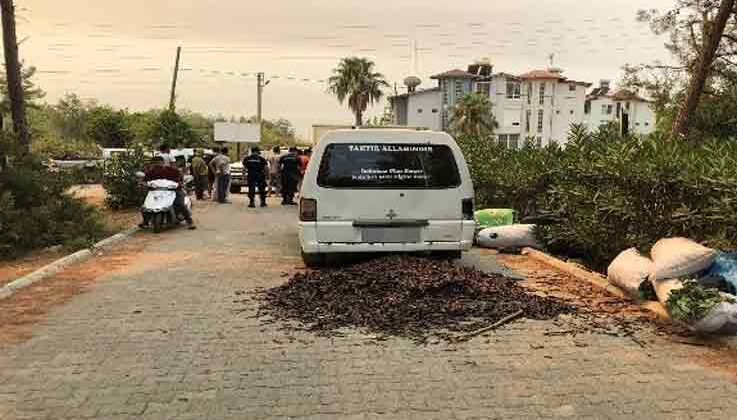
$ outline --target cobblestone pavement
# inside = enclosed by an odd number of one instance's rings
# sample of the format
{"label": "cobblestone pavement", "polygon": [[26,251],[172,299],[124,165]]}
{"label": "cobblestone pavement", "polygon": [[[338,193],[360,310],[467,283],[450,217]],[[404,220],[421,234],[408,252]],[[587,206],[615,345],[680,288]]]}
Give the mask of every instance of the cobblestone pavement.
{"label": "cobblestone pavement", "polygon": [[456,347],[440,344],[419,347],[400,338],[377,343],[360,334],[348,331],[344,337],[329,339],[280,331],[277,325],[261,325],[241,299],[240,291],[282,283],[286,272],[299,264],[294,208],[277,207],[250,212],[240,203],[229,206],[206,205],[207,211],[198,210],[200,230],[167,232],[127,269],[101,279],[89,291],[52,310],[27,342],[3,348],[0,354],[0,419],[369,419],[420,419],[553,418],[724,419],[737,415],[737,387],[730,377],[691,361],[698,348],[666,343],[645,350],[629,339],[602,335],[547,337],[543,332],[554,327],[551,322],[522,321],[508,325],[487,338],[480,337]]}

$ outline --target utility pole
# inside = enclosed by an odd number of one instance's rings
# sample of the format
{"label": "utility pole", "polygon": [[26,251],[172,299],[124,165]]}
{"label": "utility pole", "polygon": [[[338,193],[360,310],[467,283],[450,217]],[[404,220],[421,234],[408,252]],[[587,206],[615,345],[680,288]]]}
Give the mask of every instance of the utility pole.
{"label": "utility pole", "polygon": [[262,113],[262,105],[263,87],[265,86],[264,81],[265,76],[263,72],[259,72],[257,75],[257,123],[259,124],[260,138],[263,134]]}
{"label": "utility pole", "polygon": [[170,97],[169,110],[173,112],[175,110],[176,94],[176,88],[178,76],[180,59],[181,51],[181,45],[177,49],[175,65],[173,77]]}
{"label": "utility pole", "polygon": [[2,12],[2,20],[4,47],[8,89],[8,95],[11,105],[14,132],[17,136],[23,153],[28,153],[30,149],[30,137],[27,124],[24,95],[18,49],[15,14],[15,6],[13,0],[0,0],[0,8]]}

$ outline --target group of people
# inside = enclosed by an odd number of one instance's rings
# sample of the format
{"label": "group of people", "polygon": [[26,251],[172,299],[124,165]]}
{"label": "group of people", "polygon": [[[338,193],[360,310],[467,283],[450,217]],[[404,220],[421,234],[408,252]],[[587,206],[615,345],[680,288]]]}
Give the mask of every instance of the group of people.
{"label": "group of people", "polygon": [[295,147],[290,148],[287,154],[281,155],[281,150],[278,146],[273,148],[271,157],[267,160],[261,156],[261,150],[257,147],[251,148],[251,154],[243,159],[243,167],[247,172],[249,207],[255,207],[255,197],[258,190],[261,207],[267,207],[266,198],[268,194],[282,194],[282,205],[295,205],[294,196],[299,190],[311,156],[311,149],[301,151]]}
{"label": "group of people", "polygon": [[[259,148],[255,146],[242,162],[247,175],[249,207],[255,207],[255,198],[257,194],[261,197],[260,203],[263,208],[267,206],[266,199],[268,195],[282,195],[282,205],[295,205],[294,196],[299,190],[312,154],[312,149],[301,150],[292,146],[286,154],[282,154],[280,147],[274,147],[268,159],[263,157]],[[213,148],[213,153],[205,153],[203,149],[195,149],[194,155],[189,166],[189,172],[194,178],[195,193],[198,200],[210,199],[225,204],[230,203],[229,199],[231,179],[231,161],[228,147]],[[167,145],[162,145],[159,154],[165,166],[180,166]],[[187,171],[186,163],[180,170]]]}
{"label": "group of people", "polygon": [[205,192],[207,192],[208,197],[220,203],[229,203],[228,196],[230,188],[231,178],[229,151],[227,147],[213,149],[213,154],[209,154],[205,155],[203,150],[199,149],[195,149],[195,154],[191,161],[190,170],[192,175],[195,179],[195,193],[198,200],[205,200]]}

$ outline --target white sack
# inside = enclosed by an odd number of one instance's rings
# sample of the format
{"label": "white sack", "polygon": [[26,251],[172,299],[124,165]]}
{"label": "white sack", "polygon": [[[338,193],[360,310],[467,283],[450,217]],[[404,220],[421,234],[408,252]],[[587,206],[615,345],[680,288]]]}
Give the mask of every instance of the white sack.
{"label": "white sack", "polygon": [[479,232],[477,237],[477,241],[480,246],[487,248],[515,248],[526,247],[541,248],[533,233],[535,225],[529,225],[518,224],[514,225],[502,226],[484,229]]}
{"label": "white sack", "polygon": [[664,279],[683,278],[687,278],[699,272],[707,269],[713,264],[717,254],[717,251],[703,246],[691,240],[684,238],[670,238],[666,239],[662,239],[655,244],[651,251],[651,257],[654,264],[652,273],[650,278],[653,282]]}
{"label": "white sack", "polygon": [[657,296],[660,303],[665,306],[668,299],[672,291],[677,290],[683,288],[683,282],[678,279],[665,279],[661,280],[657,280],[652,282]]}
{"label": "white sack", "polygon": [[724,329],[728,329],[733,332],[736,325],[737,327],[737,304],[722,302],[713,309],[711,311],[708,315],[701,320],[693,324],[691,328],[696,331],[708,333],[714,333]]}
{"label": "white sack", "polygon": [[607,270],[607,275],[608,281],[633,296],[638,296],[641,283],[647,280],[653,269],[653,262],[648,258],[641,255],[636,248],[630,248],[619,254],[609,266]]}

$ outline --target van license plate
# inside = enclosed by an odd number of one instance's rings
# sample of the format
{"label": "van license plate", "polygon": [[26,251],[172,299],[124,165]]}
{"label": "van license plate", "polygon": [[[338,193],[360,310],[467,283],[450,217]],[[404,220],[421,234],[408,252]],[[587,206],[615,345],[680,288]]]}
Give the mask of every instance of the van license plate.
{"label": "van license plate", "polygon": [[413,228],[401,227],[393,228],[375,227],[377,228],[370,227],[361,229],[362,237],[362,242],[373,243],[415,243],[420,242],[420,229],[412,227]]}

